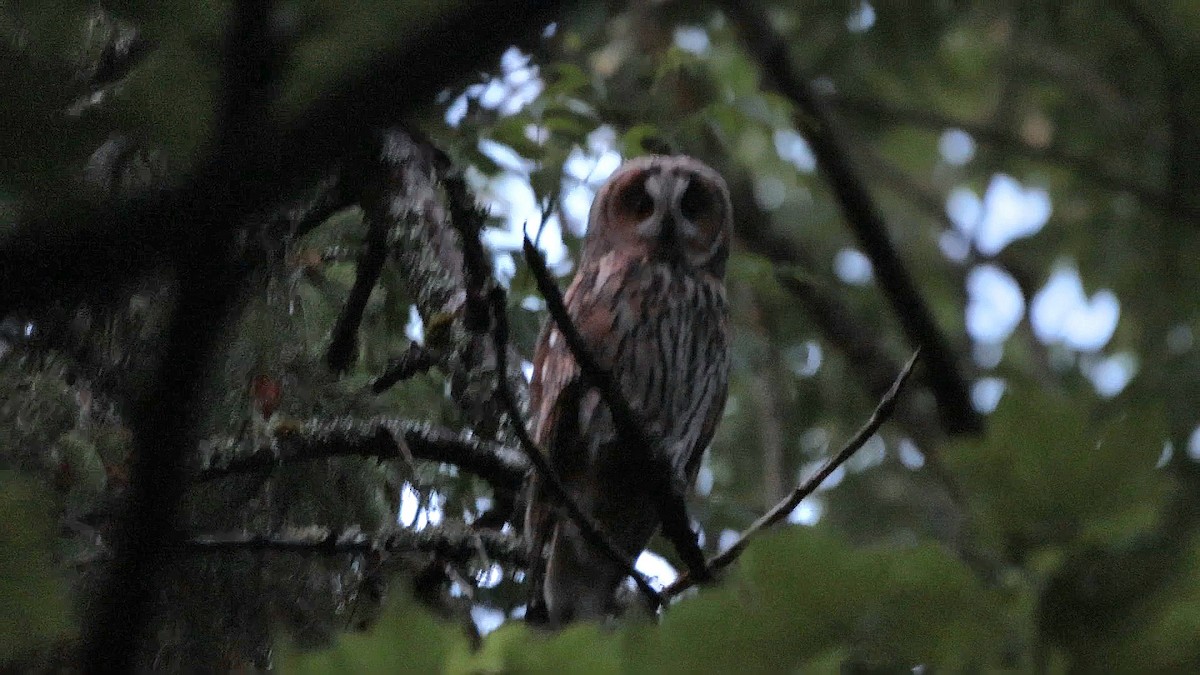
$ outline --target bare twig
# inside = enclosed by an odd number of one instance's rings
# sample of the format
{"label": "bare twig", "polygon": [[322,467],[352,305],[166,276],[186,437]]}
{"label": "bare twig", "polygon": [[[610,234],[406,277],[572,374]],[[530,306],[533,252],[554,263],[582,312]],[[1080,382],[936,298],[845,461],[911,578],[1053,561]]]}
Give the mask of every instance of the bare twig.
{"label": "bare twig", "polygon": [[251,454],[229,459],[217,457],[198,473],[196,481],[203,482],[241,474],[270,472],[281,465],[337,457],[354,456],[385,461],[413,458],[450,464],[483,478],[496,487],[515,489],[520,487],[528,470],[528,464],[519,450],[485,442],[429,423],[400,420],[362,420],[310,421],[300,429],[274,435],[269,445],[261,447]]}
{"label": "bare twig", "polygon": [[633,578],[641,593],[646,597],[653,611],[662,606],[662,597],[634,566],[633,561],[624,554],[589,514],[585,513],[569,493],[544,453],[529,434],[519,407],[507,379],[498,375],[504,373],[508,347],[509,331],[506,313],[506,303],[504,290],[494,285],[490,294],[494,325],[492,330],[497,361],[497,386],[501,399],[506,405],[514,432],[539,479],[555,501],[562,507],[578,527],[585,541],[598,550],[621,568],[625,574]]}
{"label": "bare twig", "polygon": [[[785,519],[805,498],[811,494],[836,470],[866,443],[878,430],[894,411],[900,391],[911,374],[920,354],[919,349],[912,356],[866,422],[838,453],[832,457],[812,476],[799,485],[785,498],[743,531],[735,543],[708,561],[708,569],[713,573],[733,563],[747,547],[751,539],[761,531]],[[696,582],[685,572],[662,593],[668,599],[693,586]]]}
{"label": "bare twig", "polygon": [[887,225],[862,180],[851,164],[835,119],[804,76],[792,67],[785,42],[772,30],[757,4],[728,0],[721,5],[741,30],[745,47],[760,65],[766,78],[779,93],[793,102],[797,109],[797,125],[809,144],[836,197],[845,219],[871,261],[881,289],[889,301],[909,340],[925,354],[930,385],[936,397],[942,422],[950,433],[979,433],[983,427],[983,419],[972,406],[967,387],[954,354],[911,275],[899,257],[889,237]]}

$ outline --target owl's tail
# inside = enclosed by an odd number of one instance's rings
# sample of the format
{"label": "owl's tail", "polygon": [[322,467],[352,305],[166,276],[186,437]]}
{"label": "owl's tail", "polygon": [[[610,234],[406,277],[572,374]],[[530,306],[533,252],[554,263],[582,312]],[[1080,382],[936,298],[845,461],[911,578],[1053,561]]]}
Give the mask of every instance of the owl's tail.
{"label": "owl's tail", "polygon": [[[543,583],[546,612],[550,626],[561,626],[572,621],[601,621],[616,611],[615,599],[616,590],[625,576],[624,568],[596,549],[583,538],[574,522],[563,520],[554,525]],[[659,525],[657,513],[647,497],[626,495],[615,511],[601,507],[592,513],[617,546],[635,556],[643,550]]]}

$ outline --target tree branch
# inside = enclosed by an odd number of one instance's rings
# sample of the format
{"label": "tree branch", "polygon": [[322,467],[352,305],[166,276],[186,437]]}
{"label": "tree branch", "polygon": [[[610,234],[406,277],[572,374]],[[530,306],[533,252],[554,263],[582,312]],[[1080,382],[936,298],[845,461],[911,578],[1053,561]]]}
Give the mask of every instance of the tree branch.
{"label": "tree branch", "polygon": [[[891,415],[895,409],[899,393],[912,372],[920,354],[919,349],[912,356],[866,422],[851,439],[812,476],[799,485],[785,498],[743,531],[735,543],[708,561],[708,569],[712,572],[722,569],[736,560],[759,532],[782,521],[808,496],[815,492],[823,482],[865,444]],[[663,596],[669,599],[697,583],[686,572],[663,591]]]}
{"label": "tree branch", "polygon": [[[520,408],[510,386],[505,378],[497,377],[497,387],[501,399],[506,406],[513,430],[522,448],[533,467],[538,478],[579,529],[585,541],[605,555],[635,581],[640,592],[645,596],[653,611],[657,611],[664,601],[660,595],[634,566],[633,561],[625,556],[598,523],[576,503],[547,459],[545,454],[537,445],[527,430]],[[506,312],[506,301],[503,289],[493,285],[490,295],[494,326],[492,331],[498,363],[496,372],[503,373],[508,349],[509,330]]]}
{"label": "tree branch", "polygon": [[887,225],[863,182],[852,166],[835,121],[807,81],[790,63],[785,43],[770,27],[759,9],[748,3],[727,0],[721,5],[742,32],[745,47],[760,65],[766,78],[779,93],[793,102],[797,109],[797,126],[810,144],[820,169],[828,180],[846,220],[872,264],[880,286],[900,321],[909,340],[925,354],[930,385],[936,396],[942,422],[950,433],[980,433],[983,427],[982,416],[972,407],[966,383],[961,374],[955,356],[914,281],[897,254],[889,238]]}
{"label": "tree branch", "polygon": [[[178,294],[160,363],[156,368],[152,383],[133,409],[134,451],[130,491],[114,535],[115,553],[110,580],[102,590],[85,627],[82,654],[84,669],[89,672],[125,672],[136,670],[136,658],[149,623],[162,572],[171,566],[171,556],[180,538],[177,517],[185,480],[184,456],[194,445],[202,383],[216,340],[237,295],[245,271],[230,264],[237,222],[246,214],[237,206],[245,201],[242,186],[228,184],[229,191],[197,204],[166,202],[179,208],[149,217],[151,223],[177,215],[175,236],[165,244],[177,280]],[[252,185],[265,168],[260,154],[263,129],[282,57],[269,29],[273,3],[244,0],[236,4],[222,64],[223,95],[217,110],[218,134],[215,167],[228,162],[230,157],[245,156],[244,174],[235,177]],[[21,286],[34,286],[42,292],[55,290],[55,284],[38,284],[37,271],[61,261],[63,250],[57,250],[53,261],[34,259],[12,269],[2,266],[1,277],[14,273],[32,277]],[[204,178],[218,184],[223,178],[215,173]]]}
{"label": "tree branch", "polygon": [[546,301],[549,314],[568,346],[586,381],[598,390],[613,419],[613,423],[623,443],[633,450],[630,454],[636,460],[646,463],[644,467],[631,466],[629,470],[646,482],[649,493],[655,498],[664,536],[672,543],[686,566],[702,581],[706,579],[706,568],[697,533],[691,527],[686,508],[686,487],[681,476],[675,475],[659,440],[649,435],[643,422],[625,398],[616,379],[609,370],[601,366],[574,325],[565,306],[562,295],[540,252],[527,235],[524,239],[524,253],[539,290]]}
{"label": "tree branch", "polygon": [[825,98],[831,105],[842,112],[892,124],[906,124],[934,130],[959,129],[967,133],[979,142],[1016,153],[1028,159],[1057,165],[1070,170],[1082,179],[1107,190],[1128,193],[1149,208],[1161,214],[1181,213],[1194,217],[1200,215],[1200,210],[1191,205],[1175,203],[1169,190],[1165,192],[1139,181],[1134,177],[1121,175],[1107,166],[1101,159],[1078,155],[1060,143],[1053,141],[1044,147],[1031,144],[1016,135],[986,124],[954,117],[934,110],[924,110],[867,98],[841,95],[832,95]]}
{"label": "tree branch", "polygon": [[525,565],[525,544],[520,538],[494,531],[479,531],[464,527],[427,527],[420,530],[400,529],[382,537],[369,535],[359,530],[335,531],[324,528],[310,528],[299,530],[292,536],[269,536],[238,532],[195,536],[183,542],[182,547],[184,551],[202,553],[272,552],[318,555],[364,554],[381,551],[392,553],[426,553],[433,554],[444,560],[459,563],[478,557],[519,565]]}
{"label": "tree branch", "polygon": [[387,419],[362,421],[342,420],[309,422],[300,429],[274,435],[268,445],[261,446],[249,455],[225,458],[223,448],[213,448],[206,466],[197,474],[196,482],[205,482],[241,474],[270,472],[281,465],[337,457],[353,456],[384,461],[419,459],[449,464],[480,477],[497,487],[517,489],[523,482],[529,466],[518,450],[483,441],[426,423]]}
{"label": "tree branch", "polygon": [[469,73],[508,46],[534,37],[571,0],[474,0],[442,13],[434,23],[410,34],[401,46],[371,61],[365,68],[331,88],[287,127],[266,129],[253,154],[221,146],[180,187],[148,197],[121,201],[97,210],[79,202],[56,206],[48,213],[23,219],[0,244],[0,318],[18,306],[37,306],[49,299],[61,300],[105,292],[160,262],[162,254],[177,244],[188,227],[213,203],[226,203],[236,215],[268,212],[285,197],[310,184],[340,158],[362,153],[372,144],[374,130],[391,124],[432,99],[448,84]]}

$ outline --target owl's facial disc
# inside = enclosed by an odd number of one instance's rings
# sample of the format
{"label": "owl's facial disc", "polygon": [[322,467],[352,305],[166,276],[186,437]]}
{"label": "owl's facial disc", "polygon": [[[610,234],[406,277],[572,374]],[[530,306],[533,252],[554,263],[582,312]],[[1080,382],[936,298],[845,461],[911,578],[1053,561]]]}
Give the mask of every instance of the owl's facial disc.
{"label": "owl's facial disc", "polygon": [[715,206],[711,192],[700,178],[689,173],[648,171],[643,184],[644,191],[651,207],[649,215],[636,225],[639,235],[655,242],[654,251],[656,258],[676,264],[684,263],[696,267],[704,265],[711,256],[714,242],[705,227],[704,218],[711,216]]}

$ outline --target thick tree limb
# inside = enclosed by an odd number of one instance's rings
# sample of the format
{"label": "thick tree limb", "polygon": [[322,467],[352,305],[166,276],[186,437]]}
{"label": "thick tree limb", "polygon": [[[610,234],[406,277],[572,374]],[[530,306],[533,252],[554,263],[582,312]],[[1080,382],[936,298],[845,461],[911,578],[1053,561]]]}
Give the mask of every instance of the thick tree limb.
{"label": "thick tree limb", "polygon": [[862,180],[851,165],[835,121],[803,75],[795,71],[790,62],[785,43],[770,27],[760,9],[752,4],[728,0],[721,5],[742,31],[745,48],[759,63],[766,78],[774,88],[796,105],[798,114],[797,125],[813,150],[819,168],[828,180],[846,220],[872,264],[880,286],[900,321],[909,340],[923,351],[931,388],[934,392],[942,422],[950,433],[979,433],[983,427],[982,417],[972,406],[966,383],[960,372],[956,358],[910,274],[903,264],[889,239],[888,228]]}
{"label": "thick tree limb", "polygon": [[[451,396],[481,437],[493,438],[506,433],[502,424],[505,408],[494,385],[496,362],[493,343],[486,331],[490,308],[478,309],[478,298],[491,280],[490,263],[475,235],[476,244],[466,243],[472,238],[463,232],[478,231],[483,218],[469,196],[457,195],[450,185],[439,185],[438,176],[447,174],[446,159],[433,145],[406,131],[394,127],[383,133],[375,160],[376,174],[366,186],[362,203],[367,220],[386,223],[394,264],[413,297],[415,306],[425,325],[424,357],[449,376]],[[523,405],[527,386],[515,359],[509,359],[508,383]],[[464,264],[464,255],[472,255],[473,264]]]}
{"label": "thick tree limb", "polygon": [[[134,451],[130,492],[114,534],[116,556],[112,564],[110,581],[102,591],[85,628],[82,655],[86,672],[126,672],[134,670],[138,652],[148,625],[160,577],[180,539],[177,516],[185,479],[183,456],[194,444],[200,390],[216,340],[237,294],[244,271],[228,263],[233,251],[235,225],[244,214],[238,206],[244,196],[240,186],[228,185],[229,192],[194,205],[167,200],[178,208],[178,231],[163,251],[169,254],[177,279],[178,293],[160,364],[151,385],[133,408]],[[237,176],[252,185],[265,168],[260,158],[262,132],[282,56],[271,36],[270,25],[272,2],[237,2],[222,65],[223,92],[217,114],[219,132],[215,166],[225,163],[229,157],[245,155],[245,174]],[[39,292],[54,288],[52,284],[37,285],[37,272],[60,261],[62,251],[50,251],[55,261],[34,259],[13,269],[1,266],[0,277],[13,273],[32,277]],[[160,224],[176,211],[166,210],[147,221]],[[216,184],[222,179],[216,174],[204,177]]]}
{"label": "thick tree limb", "polygon": [[482,478],[498,488],[518,489],[524,480],[530,466],[518,450],[480,440],[426,423],[401,420],[377,420],[357,421],[341,419],[330,421],[311,421],[299,429],[274,435],[269,443],[250,454],[230,458],[220,456],[220,450],[209,451],[214,455],[195,478],[199,483],[241,474],[270,472],[281,465],[337,457],[356,456],[384,461],[418,459],[450,464]]}
{"label": "thick tree limb", "polygon": [[0,319],[16,307],[41,305],[50,298],[69,302],[88,293],[108,292],[169,258],[179,277],[179,295],[160,368],[131,420],[135,435],[134,469],[128,509],[119,523],[111,581],[99,599],[85,631],[84,662],[88,671],[122,672],[134,669],[136,654],[147,625],[159,578],[179,540],[176,517],[185,479],[183,456],[194,444],[198,391],[210,354],[243,272],[232,265],[235,226],[248,214],[261,213],[325,171],[335,160],[369,144],[369,131],[426,103],[453,78],[461,76],[512,43],[514,37],[534,34],[561,3],[473,2],[461,5],[367,68],[366,74],[339,85],[284,130],[268,126],[274,79],[282,52],[271,34],[270,3],[245,0],[235,5],[233,26],[222,70],[223,86],[213,153],[181,187],[144,198],[126,200],[89,213],[72,204],[45,217],[25,219],[0,242]]}
{"label": "thick tree limb", "polygon": [[636,449],[631,455],[646,462],[644,467],[630,466],[629,471],[635,474],[640,472],[649,492],[655,497],[664,535],[673,545],[687,567],[702,581],[706,579],[704,558],[698,543],[698,535],[691,527],[686,508],[686,487],[681,476],[676,476],[666,459],[668,455],[661,447],[661,441],[649,435],[643,422],[625,398],[614,376],[597,361],[570,318],[561,293],[540,252],[527,235],[524,239],[524,253],[552,319],[565,340],[585,379],[598,390],[613,419],[617,432],[628,447]]}
{"label": "thick tree limb", "polygon": [[232,553],[237,552],[272,552],[317,555],[363,554],[375,552],[433,554],[444,560],[461,563],[477,557],[518,565],[525,565],[525,544],[520,538],[494,531],[479,531],[464,527],[427,527],[420,530],[400,529],[384,536],[372,535],[356,530],[340,532],[322,528],[305,528],[290,535],[261,535],[239,532],[194,536],[184,541],[181,548],[188,552]]}
{"label": "thick tree limb", "polygon": [[[830,458],[815,474],[795,488],[789,495],[748,527],[734,544],[708,561],[708,569],[712,572],[722,569],[736,560],[759,532],[782,521],[808,496],[815,492],[826,479],[855,453],[874,435],[895,409],[899,393],[912,372],[920,354],[919,350],[912,356],[866,422],[835,456]],[[686,572],[663,591],[663,595],[669,599],[697,583]]]}

